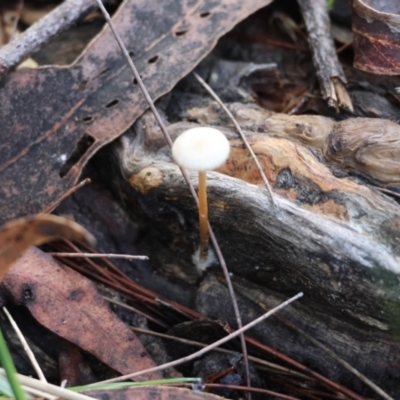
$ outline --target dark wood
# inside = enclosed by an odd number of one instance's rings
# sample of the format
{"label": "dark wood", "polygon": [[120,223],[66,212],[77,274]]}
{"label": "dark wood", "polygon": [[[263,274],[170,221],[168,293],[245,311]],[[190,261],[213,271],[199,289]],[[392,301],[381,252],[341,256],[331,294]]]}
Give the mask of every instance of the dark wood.
{"label": "dark wood", "polygon": [[[373,364],[391,376],[395,373],[392,366],[400,361],[400,353],[397,349],[398,321],[400,317],[399,281],[400,267],[400,248],[398,240],[400,229],[400,207],[394,200],[364,183],[360,177],[350,178],[345,170],[375,178],[375,181],[398,181],[400,174],[396,162],[398,143],[392,140],[392,152],[381,152],[378,173],[374,170],[376,163],[362,164],[360,168],[346,156],[341,169],[336,152],[357,152],[368,145],[383,146],[387,138],[383,134],[381,142],[370,140],[376,133],[376,122],[380,122],[381,132],[399,136],[399,126],[386,120],[352,119],[340,122],[317,116],[290,116],[271,113],[253,106],[234,104],[229,109],[237,116],[274,190],[276,206],[272,207],[255,166],[235,132],[229,127],[219,127],[231,141],[231,154],[226,164],[216,172],[208,172],[208,189],[210,222],[216,234],[228,266],[232,273],[260,286],[286,296],[303,290],[306,295],[302,301],[309,325],[317,328],[317,336],[324,336],[318,329],[331,329],[330,338],[345,336],[349,341],[344,345],[328,340],[327,346],[342,355],[346,354],[346,346],[361,348],[364,341],[377,343],[378,353],[368,355],[368,362],[351,360],[360,371],[367,373]],[[197,235],[197,209],[178,168],[173,161],[151,114],[145,114],[137,123],[133,131],[124,135],[113,150],[125,178],[142,204],[146,204],[146,213],[156,220],[159,210],[175,210],[189,235]],[[199,115],[204,123],[218,124],[218,114],[212,104],[207,107],[194,107],[185,113],[195,120],[194,115]],[[193,124],[176,123],[168,127],[172,139]],[[307,355],[307,362],[315,362],[322,371],[324,358],[321,354],[314,360]],[[390,354],[389,365],[382,361],[382,354]],[[191,180],[197,185],[197,173],[190,173]],[[374,373],[381,384],[385,375]],[[327,315],[327,321],[322,324],[321,315]],[[347,144],[352,137],[354,141],[351,148]],[[121,189],[116,176],[114,184]],[[185,262],[191,259],[191,254],[187,254]],[[368,156],[368,150],[360,153]]]}
{"label": "dark wood", "polygon": [[[276,193],[277,206],[272,208],[264,189],[256,185],[260,183],[257,171],[235,132],[226,127],[221,128],[231,141],[231,156],[220,171],[226,173],[208,172],[208,180],[211,222],[219,234],[227,259],[236,260],[231,267],[233,272],[243,275],[255,275],[254,266],[258,266],[260,271],[275,270],[276,284],[286,290],[310,285],[314,291],[312,297],[372,326],[388,327],[390,312],[400,313],[397,291],[398,280],[397,276],[400,272],[398,237],[400,217],[400,209],[397,203],[385,195],[348,177],[338,178],[306,147],[297,142],[296,130],[289,131],[288,126],[304,128],[304,117],[278,115],[264,121],[265,130],[276,122],[282,127],[286,118],[286,129],[280,129],[281,137],[272,137],[265,133],[247,131],[247,135]],[[155,126],[151,115],[147,114],[138,123],[137,136],[123,136],[117,151],[122,170],[133,188],[140,193],[150,195],[177,207],[190,219],[196,218],[195,206],[178,168],[172,161],[159,131]],[[306,140],[313,141],[312,131],[321,132],[322,122],[325,122],[325,137],[319,145],[324,148],[323,142],[330,143],[340,132],[339,128],[361,123],[365,127],[368,121],[373,128],[372,120],[356,119],[336,123],[324,117],[309,117]],[[172,138],[193,124],[177,123],[169,127]],[[192,181],[197,182],[196,173],[191,173]],[[353,132],[346,130],[349,138]],[[285,137],[292,134],[292,141]],[[246,106],[242,106],[242,116]],[[394,129],[392,122],[386,121]],[[271,128],[271,133],[279,134]]]}

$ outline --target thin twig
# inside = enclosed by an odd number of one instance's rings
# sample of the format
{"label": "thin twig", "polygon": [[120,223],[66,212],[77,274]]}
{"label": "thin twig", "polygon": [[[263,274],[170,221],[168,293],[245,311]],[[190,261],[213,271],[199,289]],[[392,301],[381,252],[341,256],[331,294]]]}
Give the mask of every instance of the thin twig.
{"label": "thin twig", "polygon": [[[328,354],[346,369],[348,370],[356,376],[378,394],[386,400],[393,400],[392,398],[360,372],[336,354],[326,346],[320,342],[286,318],[278,314],[273,316],[298,334],[304,337],[313,343],[317,347]],[[256,290],[251,290],[252,296],[248,295],[249,291],[238,283],[234,283],[235,289],[245,297],[253,301],[264,310],[268,312],[269,306],[264,303],[263,298],[263,294]]]}
{"label": "thin twig", "polygon": [[85,13],[89,11],[93,4],[93,0],[66,0],[51,12],[46,15],[34,24],[14,40],[1,48],[0,53],[0,79],[12,68],[38,50],[52,38],[69,27],[79,18]]}
{"label": "thin twig", "polygon": [[89,385],[87,386],[94,386],[98,384],[101,384],[120,381],[134,378],[141,375],[163,370],[195,359],[202,356],[208,352],[238,336],[247,330],[250,329],[293,302],[303,296],[303,292],[301,292],[277,306],[248,324],[230,334],[225,337],[186,357],[151,368],[104,381]]}
{"label": "thin twig", "polygon": [[165,329],[168,326],[164,324],[158,320],[140,310],[136,308],[126,304],[110,298],[105,296],[102,296],[106,301],[113,304],[126,309],[140,315],[149,321],[151,321],[160,326],[163,326]]}
{"label": "thin twig", "polygon": [[[130,67],[135,78],[148,104],[154,115],[156,120],[160,127],[169,146],[172,147],[172,140],[142,80],[128,52],[114,26],[107,11],[104,7],[101,0],[95,0],[101,10],[115,37],[127,62]],[[212,242],[218,259],[224,274],[231,299],[237,323],[239,329],[243,327],[239,309],[227,266],[214,233],[210,224],[208,223],[210,238]],[[248,355],[245,337],[241,333],[240,338],[245,365],[247,378],[247,382],[250,382],[250,373],[248,361]],[[197,205],[198,207],[198,197],[187,173],[184,169],[180,168],[182,174]]]}
{"label": "thin twig", "polygon": [[84,179],[84,180],[77,184],[65,193],[58,199],[43,211],[42,213],[45,214],[52,212],[60,203],[79,189],[89,183],[91,183],[91,179],[89,178]]}
{"label": "thin twig", "polygon": [[[224,389],[242,391],[250,391],[255,393],[266,394],[273,397],[273,398],[285,400],[300,400],[299,398],[286,395],[273,391],[265,389],[259,388],[250,388],[243,386],[227,384],[209,383],[205,383],[202,385],[206,388]],[[189,384],[182,384],[179,386],[190,387]]]}
{"label": "thin twig", "polygon": [[207,91],[217,102],[229,117],[236,128],[239,134],[250,154],[254,162],[255,163],[263,181],[268,191],[273,206],[275,206],[274,196],[271,187],[267,178],[261,166],[257,157],[237,121],[233,115],[219,97],[209,85],[195,72],[192,73],[197,80]]}
{"label": "thin twig", "polygon": [[[158,337],[165,339],[182,343],[191,346],[203,348],[207,347],[207,344],[183,338],[177,337],[162,333],[132,326],[128,327],[135,332]],[[295,371],[291,369],[265,360],[260,358],[249,355],[248,357],[250,361],[265,367],[269,367],[269,371],[273,370],[285,373],[286,374],[295,376],[304,379],[310,379],[310,377],[302,373]],[[213,350],[214,351],[227,354],[233,354],[235,351],[218,347]]]}
{"label": "thin twig", "polygon": [[369,186],[382,192],[389,195],[400,198],[400,194],[391,190],[383,188],[373,185],[369,185]]}
{"label": "thin twig", "polygon": [[[363,382],[384,399],[387,400],[395,400],[385,392],[368,378],[353,367],[347,362],[337,355],[331,350],[326,346],[321,343],[306,332],[289,321],[278,315],[275,315],[279,320],[288,326],[292,329],[300,334],[305,337],[315,345],[333,358],[346,369],[359,378]],[[261,307],[265,309],[267,307]]]}
{"label": "thin twig", "polygon": [[20,341],[29,359],[39,378],[41,382],[47,382],[47,381],[38,363],[34,354],[30,348],[26,340],[18,326],[13,318],[5,306],[3,306],[3,310]]}
{"label": "thin twig", "polygon": [[136,255],[117,254],[111,253],[82,253],[60,252],[48,252],[47,254],[54,256],[60,257],[79,258],[77,257],[98,258],[116,258],[132,260],[149,260],[148,256]]}

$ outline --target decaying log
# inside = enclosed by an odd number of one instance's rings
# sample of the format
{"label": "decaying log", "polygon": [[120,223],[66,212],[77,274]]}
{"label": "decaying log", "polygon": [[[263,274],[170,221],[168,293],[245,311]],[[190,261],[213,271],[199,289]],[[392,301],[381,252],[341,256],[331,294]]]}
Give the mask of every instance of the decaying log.
{"label": "decaying log", "polygon": [[[389,315],[400,315],[400,300],[398,294],[400,267],[400,208],[395,201],[373,189],[348,178],[337,178],[307,147],[283,137],[272,137],[265,133],[246,131],[247,136],[276,194],[276,207],[272,207],[263,188],[256,185],[260,182],[259,174],[236,133],[229,128],[220,127],[231,141],[231,154],[225,165],[216,172],[209,173],[210,221],[216,230],[232,272],[251,278],[266,271],[268,276],[274,276],[274,286],[286,292],[303,288],[311,299],[373,326],[390,328]],[[178,168],[172,161],[170,153],[150,114],[146,114],[137,124],[136,134],[122,137],[118,151],[119,160],[124,175],[136,191],[169,203],[181,212],[185,218],[196,219],[195,206]],[[323,117],[316,117],[320,125],[311,123],[313,117],[309,117],[308,127],[324,127],[325,139],[320,143],[330,143],[339,130],[338,126],[360,123],[364,126],[372,122],[357,119],[336,123],[326,118],[326,125],[322,125]],[[173,139],[191,124],[178,123],[168,126]],[[288,126],[305,126],[301,122],[296,125],[295,120],[304,121],[305,117],[287,116]],[[271,115],[265,122],[267,132],[276,116],[281,126],[284,115]],[[381,121],[381,125],[396,129],[389,121]],[[196,183],[196,173],[190,176]],[[286,135],[290,129],[280,131]]]}
{"label": "decaying log", "polygon": [[[320,326],[322,314],[334,317],[328,325],[338,335],[347,334],[349,347],[361,339],[346,331],[350,327],[368,332],[362,340],[376,341],[376,337],[384,338],[378,347],[380,352],[391,354],[390,366],[400,362],[400,352],[394,352],[400,314],[399,280],[400,270],[400,207],[393,199],[364,183],[362,176],[380,185],[397,184],[400,178],[398,157],[400,126],[386,120],[354,119],[338,122],[319,116],[290,116],[270,113],[253,105],[231,104],[230,109],[237,118],[254,150],[274,190],[276,206],[272,206],[257,169],[235,131],[228,126],[219,126],[231,142],[231,153],[227,162],[219,170],[208,174],[209,217],[231,272],[261,286],[285,295],[304,290],[305,298],[301,301],[308,311],[308,323]],[[145,206],[145,212],[155,218],[160,209],[171,208],[188,231],[197,232],[196,206],[151,114],[147,113],[114,146],[114,156],[133,192]],[[219,112],[214,103],[205,106],[188,108],[185,115],[189,120],[214,125],[221,124]],[[173,139],[194,123],[178,122],[167,127]],[[378,352],[358,365],[362,371],[379,360]],[[197,175],[191,172],[190,177],[197,185]],[[346,353],[341,344],[337,349],[341,355]],[[349,177],[345,171],[357,174],[361,177]],[[322,368],[323,356],[316,363]],[[193,253],[198,245],[193,242]]]}

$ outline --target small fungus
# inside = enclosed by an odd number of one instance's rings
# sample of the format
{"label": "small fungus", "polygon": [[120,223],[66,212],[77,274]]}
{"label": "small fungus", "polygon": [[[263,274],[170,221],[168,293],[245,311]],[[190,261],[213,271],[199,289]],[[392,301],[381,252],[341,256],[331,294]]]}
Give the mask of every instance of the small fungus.
{"label": "small fungus", "polygon": [[222,165],[229,156],[230,148],[229,142],[223,133],[216,129],[208,127],[196,127],[188,130],[182,133],[175,141],[172,148],[172,154],[174,159],[179,166],[186,169],[198,172],[199,180],[198,186],[199,208],[199,218],[200,240],[199,260],[202,264],[209,258],[208,253],[208,213],[206,183],[206,171],[215,169]]}

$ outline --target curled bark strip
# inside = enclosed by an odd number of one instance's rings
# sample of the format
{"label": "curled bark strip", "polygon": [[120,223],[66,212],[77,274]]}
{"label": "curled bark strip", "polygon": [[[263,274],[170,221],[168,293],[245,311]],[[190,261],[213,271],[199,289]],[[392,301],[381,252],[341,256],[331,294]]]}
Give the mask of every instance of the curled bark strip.
{"label": "curled bark strip", "polygon": [[326,0],[298,0],[307,29],[309,43],[312,51],[314,64],[319,82],[322,95],[329,105],[337,108],[341,107],[349,110],[353,110],[352,102],[345,88],[347,82],[341,66],[338,59],[330,32],[330,23],[327,8]]}
{"label": "curled bark strip", "polygon": [[395,75],[400,75],[400,3],[396,0],[384,1],[372,0],[353,0],[353,19],[354,45],[355,56],[354,63],[354,67],[364,71],[376,74]]}

